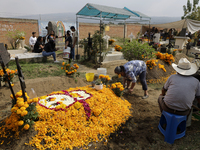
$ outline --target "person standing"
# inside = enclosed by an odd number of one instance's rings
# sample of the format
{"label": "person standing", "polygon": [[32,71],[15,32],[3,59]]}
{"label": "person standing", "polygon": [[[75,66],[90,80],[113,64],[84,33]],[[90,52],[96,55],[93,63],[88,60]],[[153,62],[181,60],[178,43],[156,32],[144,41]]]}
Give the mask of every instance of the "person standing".
{"label": "person standing", "polygon": [[76,31],[74,26],[71,26],[70,28],[73,33],[72,36],[73,34],[72,39],[72,48],[71,52],[72,58],[74,61],[75,51],[75,47],[78,41],[78,32]]}
{"label": "person standing", "polygon": [[29,43],[31,51],[33,51],[34,47],[35,44],[37,40],[36,35],[35,37],[36,32],[32,32],[32,35],[29,40]]}
{"label": "person standing", "polygon": [[[114,71],[116,74],[121,75],[124,77],[123,81],[123,85],[125,89],[125,85],[127,82],[127,88],[129,89],[129,93],[131,93],[132,92],[136,82],[138,82],[137,81],[136,77],[139,76],[140,81],[142,85],[142,87],[144,91],[144,96],[141,98],[145,99],[149,97],[147,90],[146,75],[146,63],[144,61],[138,60],[134,60],[127,62],[125,65],[121,66],[117,66]],[[129,87],[131,82],[132,82],[130,89]]]}

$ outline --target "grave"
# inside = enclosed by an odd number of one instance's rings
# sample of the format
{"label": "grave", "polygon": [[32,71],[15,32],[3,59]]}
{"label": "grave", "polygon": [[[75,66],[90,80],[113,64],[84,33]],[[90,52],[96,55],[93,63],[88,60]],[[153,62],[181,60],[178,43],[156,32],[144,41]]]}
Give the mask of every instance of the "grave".
{"label": "grave", "polygon": [[103,59],[103,63],[106,62],[120,60],[125,60],[123,56],[123,54],[124,53],[115,51],[111,53],[109,53],[106,55],[104,61]]}

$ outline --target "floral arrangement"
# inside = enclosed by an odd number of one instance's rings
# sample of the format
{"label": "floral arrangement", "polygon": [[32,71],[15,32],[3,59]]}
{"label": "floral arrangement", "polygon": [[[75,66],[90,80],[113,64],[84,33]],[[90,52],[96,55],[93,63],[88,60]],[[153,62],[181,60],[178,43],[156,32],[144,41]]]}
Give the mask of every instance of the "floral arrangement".
{"label": "floral arrangement", "polygon": [[[11,82],[15,74],[16,76],[17,73],[17,69],[15,70],[10,70],[8,67],[6,70],[8,77],[8,78]],[[0,71],[0,81],[7,82],[6,75],[5,77],[4,73],[2,68]]]}
{"label": "floral arrangement", "polygon": [[175,56],[178,50],[179,49],[175,49],[172,51],[172,55]]}
{"label": "floral arrangement", "polygon": [[111,45],[116,41],[114,39],[110,39],[109,41],[109,45]]}
{"label": "floral arrangement", "polygon": [[[120,126],[128,120],[131,115],[131,104],[127,100],[123,100],[119,97],[116,96],[110,88],[104,88],[100,91],[97,91],[87,86],[83,87],[71,88],[66,91],[56,91],[44,97],[40,97],[38,103],[45,98],[47,100],[48,96],[61,95],[65,93],[72,98],[78,100],[70,105],[65,111],[61,110],[49,109],[45,107],[40,105],[36,105],[37,112],[39,113],[39,120],[34,123],[34,128],[37,134],[27,143],[24,145],[29,145],[34,147],[36,149],[73,149],[74,147],[83,148],[88,148],[88,144],[96,141],[100,142],[107,139],[110,134],[115,132]],[[8,130],[1,129],[0,132],[2,137],[6,137]],[[87,117],[85,108],[90,107],[90,114],[89,120],[87,120],[88,116]],[[85,100],[85,104],[81,102]],[[90,97],[86,98],[87,97],[88,93]],[[56,102],[57,98],[53,100]],[[0,143],[2,143],[1,138],[0,139]],[[22,122],[18,123],[22,125]],[[49,102],[47,101],[47,106]]]}
{"label": "floral arrangement", "polygon": [[111,86],[111,88],[115,94],[119,97],[123,95],[123,91],[124,91],[123,85],[119,82],[115,82],[117,83],[113,83]]}
{"label": "floral arrangement", "polygon": [[117,51],[121,51],[122,47],[118,45],[115,45],[115,50]]}
{"label": "floral arrangement", "polygon": [[71,75],[76,73],[78,68],[80,67],[76,64],[70,65],[72,64],[68,63],[62,62],[62,66],[64,66],[60,68],[63,70],[65,70],[66,74],[67,75]]}
{"label": "floral arrangement", "polygon": [[153,47],[157,49],[158,48],[162,45],[159,43],[155,43],[154,42]]}
{"label": "floral arrangement", "polygon": [[23,31],[19,31],[17,34],[17,35],[20,40],[24,40],[25,38],[25,32]]}
{"label": "floral arrangement", "polygon": [[175,60],[172,54],[168,54],[168,53],[163,54],[159,52],[155,54],[157,56],[157,60],[158,59],[162,60],[166,62],[170,65],[171,65],[171,63],[175,61]]}
{"label": "floral arrangement", "polygon": [[100,80],[101,78],[102,83],[106,85],[107,86],[109,81],[112,79],[107,75],[100,74],[99,77]]}
{"label": "floral arrangement", "polygon": [[158,66],[156,64],[157,61],[158,63],[158,60],[151,59],[153,60],[148,60],[147,59],[146,64],[149,69],[153,69],[154,66]]}
{"label": "floral arrangement", "polygon": [[[16,137],[18,137],[21,130],[28,130],[34,123],[37,118],[38,118],[38,114],[36,108],[36,103],[38,100],[37,98],[31,99],[30,100],[26,92],[25,95],[27,99],[27,101],[25,102],[22,96],[22,92],[21,90],[15,94],[17,100],[15,105],[14,102],[13,95],[9,96],[12,98],[13,106],[11,110],[11,115],[3,121],[4,123],[4,125],[2,126],[0,131],[1,137],[12,137],[14,131]],[[0,141],[1,143],[3,142],[1,141]]]}

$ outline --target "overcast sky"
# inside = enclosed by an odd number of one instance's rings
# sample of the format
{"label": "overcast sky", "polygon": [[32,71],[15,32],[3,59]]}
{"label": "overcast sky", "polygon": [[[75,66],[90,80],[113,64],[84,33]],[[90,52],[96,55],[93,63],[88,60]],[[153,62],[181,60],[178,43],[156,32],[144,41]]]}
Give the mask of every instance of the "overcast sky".
{"label": "overcast sky", "polygon": [[[187,0],[0,0],[0,17],[4,17],[4,15],[11,16],[20,15],[39,14],[60,13],[72,12],[75,13],[82,9],[87,3],[90,3],[103,5],[120,8],[126,7],[132,10],[138,11],[147,15],[151,17],[154,16],[162,16],[175,17],[179,17],[183,16],[183,5],[187,5]],[[193,0],[191,0],[192,3]]]}

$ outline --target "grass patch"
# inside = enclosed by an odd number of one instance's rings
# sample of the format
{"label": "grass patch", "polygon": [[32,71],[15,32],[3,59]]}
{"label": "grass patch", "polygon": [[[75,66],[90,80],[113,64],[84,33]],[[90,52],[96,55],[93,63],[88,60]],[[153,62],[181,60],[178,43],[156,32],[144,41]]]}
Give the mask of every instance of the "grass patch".
{"label": "grass patch", "polygon": [[[56,64],[51,61],[47,61],[46,63],[25,63],[27,62],[20,61],[20,65],[22,70],[23,76],[24,74],[25,79],[31,79],[43,77],[54,76],[60,76],[65,75],[65,73],[62,69],[61,71],[61,65],[62,67],[61,63]],[[9,69],[16,69],[17,67],[15,62],[14,61],[10,61],[12,62],[9,62]]]}

